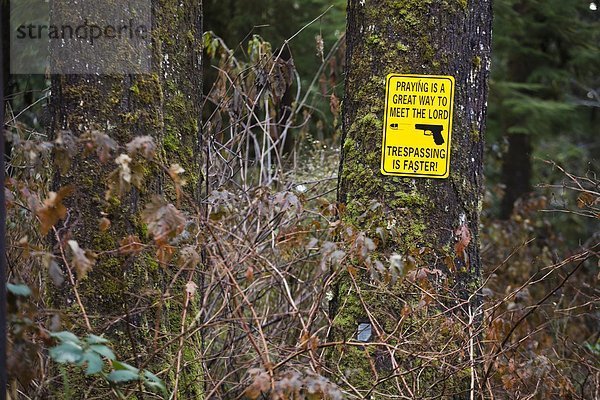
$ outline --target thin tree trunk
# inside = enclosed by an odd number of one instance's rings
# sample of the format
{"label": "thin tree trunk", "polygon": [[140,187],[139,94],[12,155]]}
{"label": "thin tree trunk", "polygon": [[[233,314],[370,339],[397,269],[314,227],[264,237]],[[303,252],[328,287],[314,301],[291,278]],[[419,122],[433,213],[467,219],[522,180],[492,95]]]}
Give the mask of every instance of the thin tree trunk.
{"label": "thin tree trunk", "polygon": [[[331,308],[333,340],[349,342],[336,348],[329,356],[329,371],[350,393],[377,398],[419,398],[459,396],[465,398],[475,391],[475,322],[479,313],[476,292],[481,270],[478,230],[483,181],[482,170],[487,88],[489,73],[492,11],[490,1],[380,1],[348,0],[346,82],[343,106],[343,140],[339,179],[339,197],[343,221],[377,239],[377,248],[372,257],[379,260],[388,268],[390,255],[404,268],[397,268],[404,281],[392,285],[373,280],[366,269],[359,273],[343,273]],[[380,173],[386,78],[389,73],[454,76],[455,80],[454,119],[452,132],[450,173],[448,179],[435,179],[385,176]],[[359,323],[371,324],[371,344],[356,345]],[[447,297],[428,298],[422,290],[445,292]],[[445,329],[444,323],[452,325],[450,330]]]}
{"label": "thin tree trunk", "polygon": [[[512,110],[508,109],[502,116],[505,135],[508,142],[508,152],[502,156],[501,182],[505,187],[505,192],[501,202],[500,213],[500,219],[509,219],[512,215],[515,201],[532,191],[531,181],[532,177],[532,154],[533,148],[532,137],[535,132],[521,133],[510,133],[509,128],[526,126],[526,118],[517,114]],[[527,83],[532,70],[530,65],[524,63],[521,57],[513,56],[507,64],[510,79],[518,83]],[[527,13],[527,6],[524,2],[515,6],[519,13]]]}
{"label": "thin tree trunk", "polygon": [[501,213],[500,217],[503,219],[508,219],[512,216],[515,201],[531,191],[532,164],[531,155],[533,151],[530,134],[508,134],[508,152],[504,156],[502,166],[502,182],[505,186],[505,191],[501,205]]}

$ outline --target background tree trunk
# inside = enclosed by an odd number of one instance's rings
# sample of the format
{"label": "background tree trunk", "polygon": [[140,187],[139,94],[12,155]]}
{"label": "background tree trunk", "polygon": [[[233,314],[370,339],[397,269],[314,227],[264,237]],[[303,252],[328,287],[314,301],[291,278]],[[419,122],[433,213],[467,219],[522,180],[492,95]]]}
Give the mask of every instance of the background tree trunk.
{"label": "background tree trunk", "polygon": [[[176,198],[173,189],[163,178],[163,172],[154,166],[146,175],[146,191],[134,190],[120,199],[105,200],[106,176],[116,166],[112,159],[103,165],[93,156],[77,155],[67,175],[56,174],[56,187],[74,186],[76,191],[64,201],[71,213],[61,234],[63,242],[68,237],[77,240],[81,248],[88,249],[100,254],[88,277],[77,285],[90,320],[94,334],[106,334],[115,346],[118,357],[138,367],[150,364],[154,370],[171,369],[172,373],[161,378],[172,382],[176,373],[180,373],[179,386],[188,398],[202,398],[201,363],[199,356],[185,349],[184,356],[195,360],[180,371],[174,371],[177,342],[154,354],[173,337],[161,335],[161,330],[179,334],[184,291],[182,278],[171,288],[172,273],[162,268],[152,254],[143,253],[138,256],[124,256],[113,253],[119,246],[119,240],[129,235],[135,235],[145,241],[149,235],[139,215],[152,194],[163,193],[172,200]],[[67,130],[78,136],[91,129],[101,130],[122,145],[137,136],[150,135],[158,145],[157,156],[160,163],[167,166],[178,162],[185,170],[184,178],[197,189],[201,182],[200,126],[202,85],[202,1],[152,0],[152,70],[149,74],[127,75],[59,75],[52,78],[51,111],[53,115],[52,133],[55,137],[62,130]],[[73,294],[66,291],[63,295],[56,293],[56,306],[63,311],[63,328],[77,331],[82,321],[70,319],[70,315],[77,315],[79,310],[73,307]],[[105,233],[98,229],[99,220],[104,214],[112,223]],[[84,384],[72,384],[75,391],[87,390]],[[165,300],[163,295],[167,286],[172,296]]]}
{"label": "background tree trunk", "polygon": [[508,150],[502,164],[502,182],[505,187],[505,192],[501,202],[500,218],[505,220],[510,219],[513,211],[515,201],[530,192],[532,189],[531,181],[532,177],[532,156],[533,148],[531,134],[507,134]]}
{"label": "background tree trunk", "polygon": [[[348,0],[346,82],[343,106],[343,137],[339,181],[339,197],[342,221],[379,238],[374,257],[388,265],[388,257],[395,253],[404,261],[404,274],[411,267],[430,269],[429,280],[407,279],[395,284],[376,283],[365,273],[342,275],[331,308],[333,323],[331,338],[338,341],[356,341],[358,323],[369,322],[372,326],[371,341],[381,345],[346,345],[336,347],[329,356],[330,370],[343,385],[354,387],[351,393],[386,398],[402,395],[414,398],[465,396],[475,384],[473,362],[468,362],[469,354],[476,356],[472,347],[473,327],[468,328],[469,314],[474,320],[478,303],[470,296],[477,288],[481,270],[478,229],[482,190],[483,135],[485,124],[487,81],[489,73],[492,11],[490,1],[370,1]],[[385,97],[385,77],[390,73],[454,76],[456,82],[450,175],[447,179],[408,178],[385,176],[380,173],[380,165]],[[429,300],[417,286],[452,295]],[[373,213],[373,201],[381,206],[382,212]],[[398,346],[393,352],[389,346]],[[460,243],[466,246],[463,253]]]}
{"label": "background tree trunk", "polygon": [[[531,192],[533,139],[532,141],[533,132],[519,133],[510,133],[510,129],[518,128],[523,129],[527,124],[527,117],[516,113],[509,109],[502,114],[502,126],[505,127],[503,132],[508,143],[508,149],[502,160],[501,177],[501,183],[504,184],[505,190],[501,203],[499,217],[507,221],[512,215],[515,201]],[[508,60],[507,65],[510,77],[517,83],[526,84],[532,71],[531,66],[523,62],[522,58],[515,57]],[[522,12],[526,11],[522,4],[515,7]]]}

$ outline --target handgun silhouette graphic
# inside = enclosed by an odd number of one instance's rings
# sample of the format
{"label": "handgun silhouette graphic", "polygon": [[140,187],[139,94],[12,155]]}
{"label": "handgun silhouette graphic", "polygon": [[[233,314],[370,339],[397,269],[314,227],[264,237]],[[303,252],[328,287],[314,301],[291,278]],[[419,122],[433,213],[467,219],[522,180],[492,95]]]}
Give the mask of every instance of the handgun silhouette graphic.
{"label": "handgun silhouette graphic", "polygon": [[415,128],[419,130],[423,130],[424,134],[427,136],[433,136],[434,141],[436,145],[440,145],[444,144],[444,140],[441,134],[443,127],[442,125],[419,124],[415,124]]}

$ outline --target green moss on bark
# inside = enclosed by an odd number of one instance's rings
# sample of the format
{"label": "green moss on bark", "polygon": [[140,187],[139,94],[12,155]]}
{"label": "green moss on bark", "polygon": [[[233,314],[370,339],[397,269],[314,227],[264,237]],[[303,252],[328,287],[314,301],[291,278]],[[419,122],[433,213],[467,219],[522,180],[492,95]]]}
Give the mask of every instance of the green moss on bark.
{"label": "green moss on bark", "polygon": [[[192,186],[199,182],[201,164],[198,144],[201,86],[201,2],[180,3],[172,0],[153,1],[155,13],[153,35],[153,72],[148,74],[114,76],[54,76],[52,93],[61,95],[52,98],[56,129],[70,129],[77,135],[89,129],[101,130],[123,145],[137,136],[150,135],[157,142],[159,161],[164,164],[180,163],[186,171],[185,177]],[[117,254],[119,240],[129,235],[136,235],[145,240],[149,240],[147,229],[141,221],[140,212],[152,194],[162,192],[174,200],[175,192],[159,168],[149,164],[144,166],[147,180],[145,191],[133,190],[121,198],[105,200],[105,178],[114,167],[113,159],[101,165],[93,155],[87,156],[78,155],[69,174],[57,178],[56,186],[75,185],[75,194],[65,202],[71,211],[71,237],[79,242],[81,247],[101,254],[87,278],[79,283],[78,289],[95,333],[105,333],[115,345],[119,358],[129,360],[134,366],[162,344],[154,342],[156,328],[169,332],[180,332],[183,300],[174,302],[156,326],[158,310],[156,301],[171,279],[149,252],[136,256]],[[183,353],[185,368],[181,373],[180,397],[203,397],[201,366],[193,349],[187,348],[190,343],[200,344],[198,338],[188,338]],[[154,372],[174,365],[177,347],[171,345],[170,352],[149,363]],[[56,306],[76,315],[81,311],[73,306],[71,292],[53,294]],[[107,232],[98,230],[98,219],[105,214],[113,222]],[[72,387],[76,394],[88,389],[86,385],[78,383]],[[185,324],[189,325],[197,310],[191,307]]]}
{"label": "green moss on bark", "polygon": [[[344,132],[339,183],[339,201],[345,205],[341,218],[346,223],[376,238],[378,228],[387,231],[386,240],[380,240],[374,258],[385,262],[392,253],[413,258],[417,268],[444,271],[457,299],[467,295],[475,289],[479,271],[478,238],[478,211],[480,203],[482,141],[479,134],[484,126],[486,70],[489,58],[490,12],[488,3],[470,4],[465,0],[439,2],[412,0],[386,0],[375,3],[350,1],[348,11],[346,96],[343,101]],[[380,171],[382,124],[385,101],[385,77],[391,73],[426,75],[453,75],[457,83],[455,101],[450,178],[445,180],[383,176]],[[439,327],[440,320],[432,317],[440,314],[443,308],[430,307],[409,282],[392,287],[379,286],[361,269],[356,279],[361,299],[348,274],[342,276],[332,310],[333,322],[332,339],[346,341],[355,336],[358,324],[370,316],[385,333],[394,329],[412,337],[409,352],[457,352],[465,343],[464,333]],[[470,367],[461,356],[431,361],[398,351],[395,357],[399,369],[391,372],[391,361],[384,350],[374,345],[365,345],[368,351],[349,351],[347,344],[332,350],[330,360],[340,374],[346,374],[348,382],[358,388],[369,390],[378,378],[383,381],[375,390],[392,396],[401,394],[386,374],[403,374],[415,397],[463,395],[469,383]],[[464,263],[463,254],[455,254],[455,230],[465,223],[474,236],[467,249],[469,264]],[[404,337],[399,335],[371,340],[388,340],[388,345]],[[480,25],[482,30],[469,32],[467,40],[464,29]],[[456,371],[448,370],[446,362],[455,362]],[[428,286],[432,294],[444,288]],[[374,202],[380,205],[375,213],[371,208]],[[362,369],[360,373],[351,372],[357,368]],[[421,371],[419,376],[410,371]]]}

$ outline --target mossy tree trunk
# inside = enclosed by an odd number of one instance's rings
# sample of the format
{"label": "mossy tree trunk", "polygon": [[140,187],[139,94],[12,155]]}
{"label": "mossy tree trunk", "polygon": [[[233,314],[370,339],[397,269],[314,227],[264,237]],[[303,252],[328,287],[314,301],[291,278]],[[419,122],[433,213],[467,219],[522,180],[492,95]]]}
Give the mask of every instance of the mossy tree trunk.
{"label": "mossy tree trunk", "polygon": [[[56,173],[55,188],[71,185],[76,189],[64,202],[70,213],[60,233],[62,242],[72,238],[84,249],[89,249],[100,256],[85,280],[78,281],[77,286],[94,334],[105,334],[112,342],[119,359],[155,372],[174,369],[178,340],[169,341],[179,333],[184,300],[186,271],[177,282],[172,280],[175,272],[160,266],[151,251],[136,255],[120,255],[117,251],[120,240],[132,234],[149,242],[147,229],[142,222],[141,213],[152,196],[158,194],[174,202],[175,192],[159,166],[147,165],[144,190],[133,189],[120,198],[105,198],[107,176],[116,166],[113,159],[117,153],[103,165],[95,155],[77,154],[67,174]],[[114,75],[56,75],[52,77],[51,111],[53,116],[52,134],[56,137],[63,129],[78,137],[91,130],[103,131],[122,146],[138,136],[151,135],[157,145],[157,161],[167,167],[175,162],[185,169],[184,177],[197,198],[201,184],[202,155],[200,149],[200,130],[202,82],[202,1],[152,0],[152,67],[150,73]],[[67,287],[51,294],[54,303],[63,315],[62,328],[82,333],[81,311],[74,301],[73,287]],[[180,393],[185,392],[184,398],[202,398],[201,360],[194,356],[193,364],[184,361],[179,380]],[[84,398],[90,389],[80,380],[72,384],[75,398]],[[102,216],[111,220],[110,228],[104,232],[98,229]],[[172,389],[173,372],[168,376],[160,375]],[[171,295],[168,300],[163,297],[167,287]],[[189,358],[193,353],[183,350],[184,357]],[[55,396],[60,397],[61,388],[57,386]],[[162,332],[171,332],[173,336],[165,336]]]}
{"label": "mossy tree trunk", "polygon": [[[387,266],[392,254],[403,278],[393,284],[373,280],[366,267],[358,269],[359,273],[342,273],[331,308],[332,326],[331,339],[346,343],[336,347],[328,356],[330,373],[353,395],[377,398],[466,398],[477,391],[475,330],[479,303],[473,294],[477,291],[481,269],[478,232],[483,180],[482,169],[487,87],[489,73],[492,12],[490,0],[416,0],[348,0],[347,23],[346,87],[343,105],[343,143],[339,180],[339,198],[342,220],[376,239],[377,247],[373,256]],[[386,77],[389,73],[454,76],[456,82],[450,172],[448,179],[433,179],[384,176],[380,172]],[[371,324],[371,336],[365,344],[357,343],[358,326],[362,323]],[[438,293],[440,297],[432,298],[426,294]]]}

